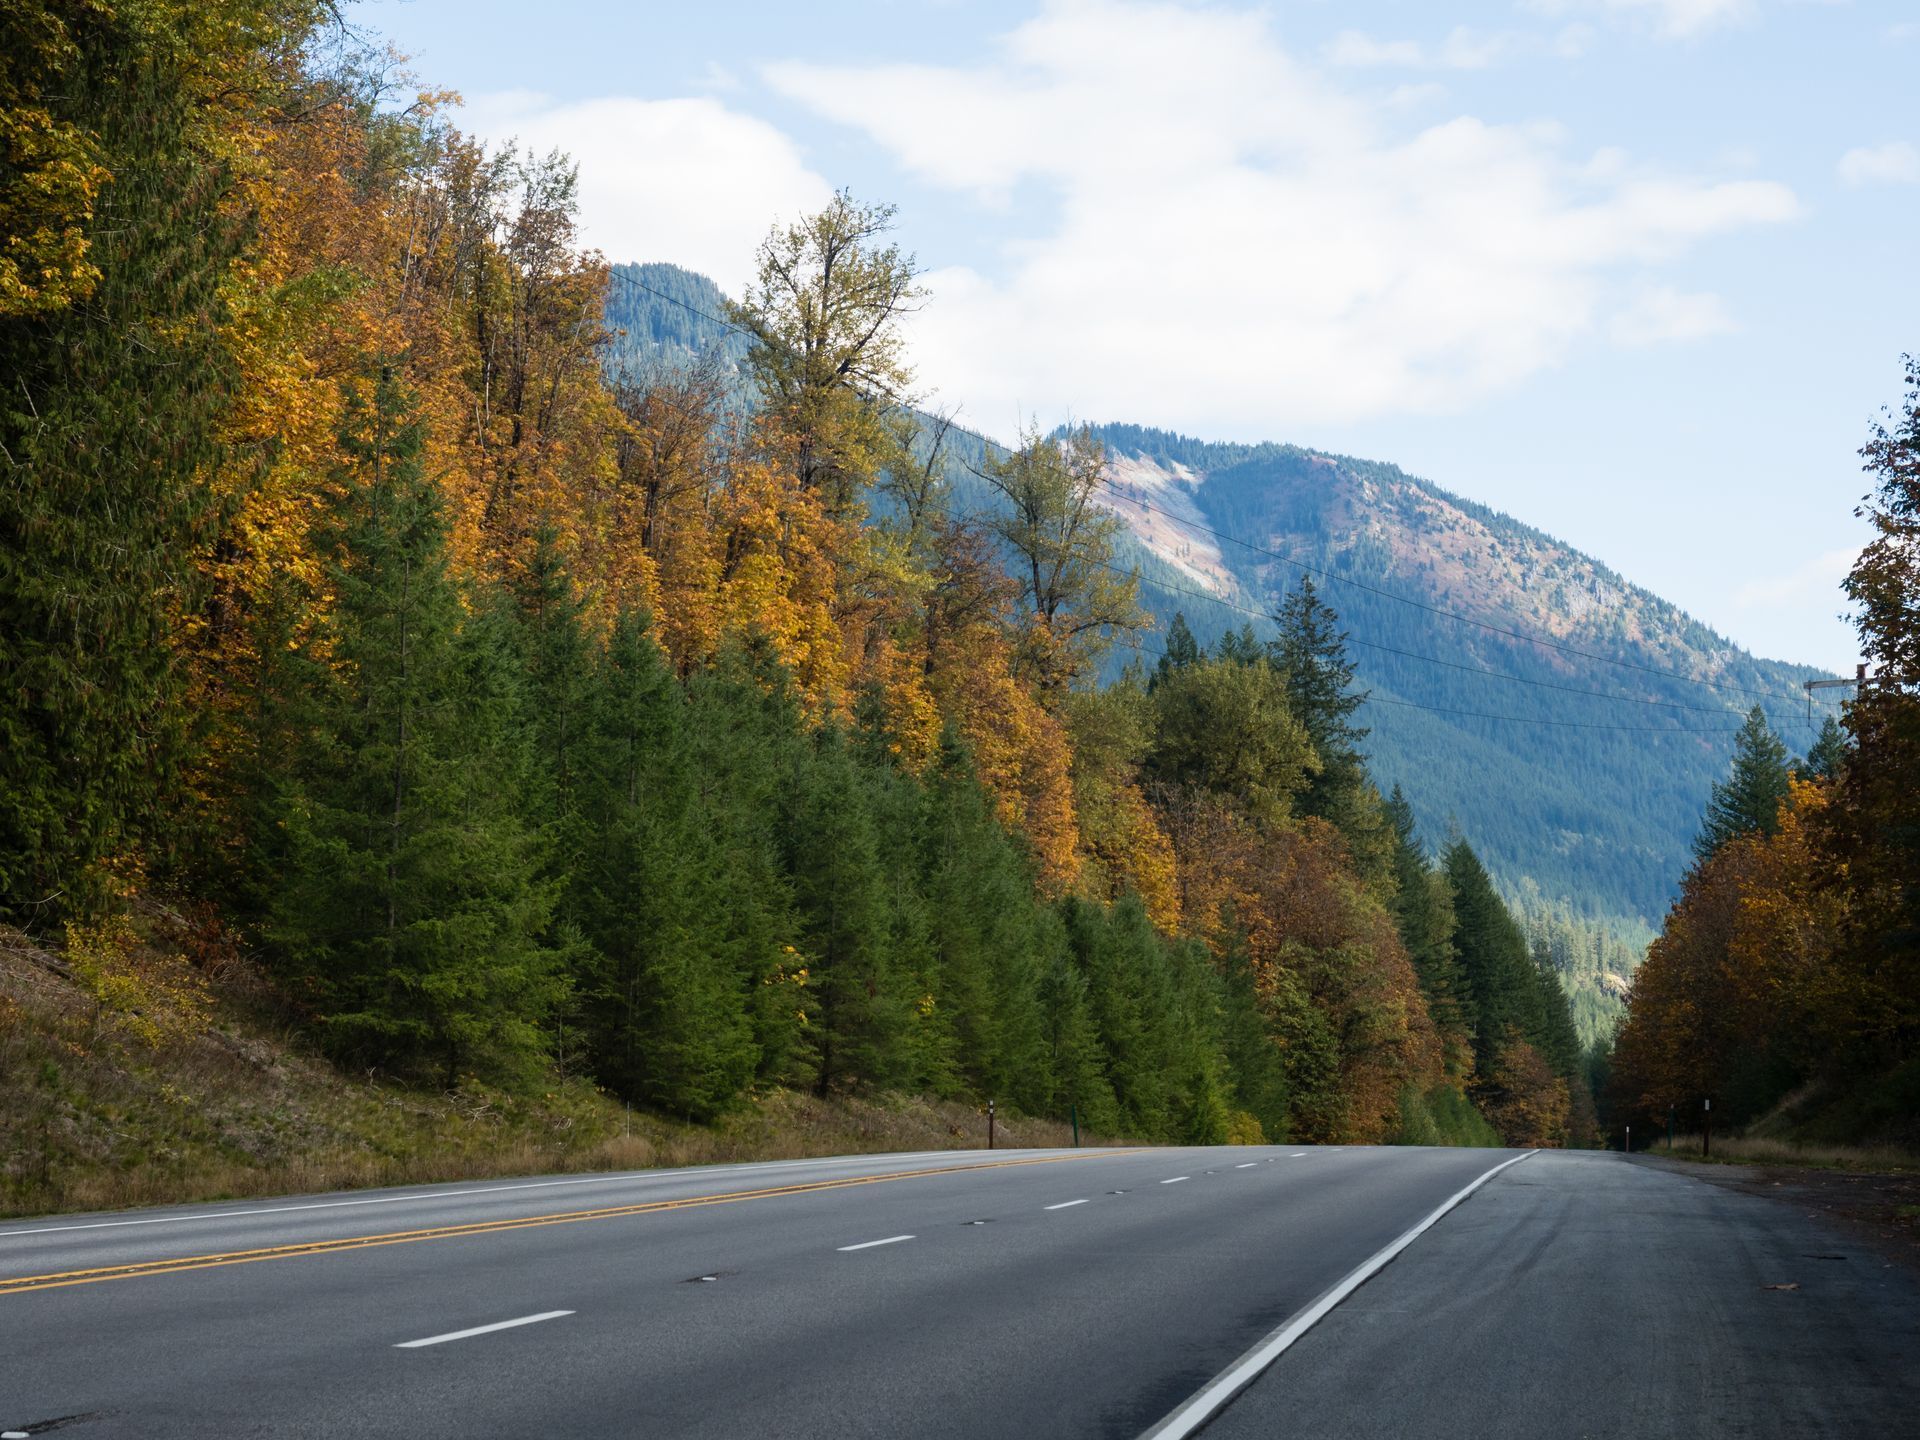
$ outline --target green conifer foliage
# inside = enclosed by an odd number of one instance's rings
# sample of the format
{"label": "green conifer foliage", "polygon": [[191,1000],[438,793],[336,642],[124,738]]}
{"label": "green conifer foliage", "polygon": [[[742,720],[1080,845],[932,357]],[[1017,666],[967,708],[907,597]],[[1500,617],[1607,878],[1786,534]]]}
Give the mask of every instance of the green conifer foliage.
{"label": "green conifer foliage", "polygon": [[921,871],[938,961],[939,1001],[955,1034],[955,1058],[966,1092],[978,1098],[1004,1098],[1028,1108],[1044,1109],[1053,1098],[1054,1086],[1040,993],[1047,932],[1043,910],[1034,902],[1031,866],[1001,826],[956,737],[948,731],[927,780],[920,836]]}
{"label": "green conifer foliage", "polygon": [[1394,889],[1389,908],[1417,975],[1431,1015],[1447,1046],[1449,1062],[1457,1068],[1470,1041],[1471,1007],[1454,942],[1455,919],[1447,879],[1434,870],[1419,839],[1412,809],[1397,785],[1383,808],[1391,833]]}
{"label": "green conifer foliage", "polygon": [[1789,771],[1786,746],[1771,729],[1761,705],[1755,704],[1738,734],[1728,776],[1715,784],[1694,849],[1697,860],[1704,861],[1735,836],[1756,831],[1771,834],[1777,830],[1779,805],[1787,797]]}
{"label": "green conifer foliage", "polygon": [[1257,818],[1270,823],[1283,820],[1319,763],[1305,731],[1290,710],[1282,677],[1269,666],[1216,660],[1184,666],[1163,679],[1153,693],[1158,722],[1156,740],[1150,759],[1154,776],[1173,785],[1190,786],[1235,798]]}
{"label": "green conifer foliage", "polygon": [[1044,915],[1045,967],[1038,984],[1044,1022],[1048,1072],[1053,1079],[1050,1113],[1076,1115],[1083,1126],[1118,1134],[1123,1125],[1119,1105],[1108,1076],[1108,1060],[1092,1017],[1088,980],[1073,957],[1065,925],[1059,914],[1049,911]]}
{"label": "green conifer foliage", "polygon": [[1177,611],[1167,630],[1162,652],[1153,671],[1149,689],[1163,682],[1172,671],[1198,662],[1202,657],[1202,651],[1182,612]]}
{"label": "green conifer foliage", "polygon": [[593,649],[583,627],[584,602],[576,596],[552,526],[543,526],[535,531],[533,554],[514,586],[526,683],[524,724],[534,746],[536,785],[532,801],[535,815],[552,831],[556,872],[571,871],[580,845],[591,841],[577,827],[579,751],[585,731]]}
{"label": "green conifer foliage", "polygon": [[165,828],[151,823],[169,793],[187,733],[170,634],[173,619],[192,605],[193,556],[214,520],[200,476],[216,460],[215,423],[225,407],[232,368],[218,341],[219,285],[240,238],[225,208],[229,179],[195,144],[195,95],[184,80],[164,6],[125,14],[74,7],[65,63],[33,100],[77,133],[91,132],[93,153],[109,172],[86,230],[87,260],[99,273],[85,302],[9,317],[0,328],[0,688],[0,913],[31,924],[87,909],[99,898],[98,863],[140,839],[178,835],[177,814]]}
{"label": "green conifer foliage", "polygon": [[409,399],[384,367],[377,381],[350,387],[335,508],[325,538],[336,608],[305,669],[303,762],[283,790],[279,823],[286,835],[287,868],[270,904],[267,931],[280,962],[309,996],[328,1048],[356,1063],[426,1069],[450,1085],[468,1068],[506,1077],[524,1071],[549,1051],[546,1023],[565,999],[566,985],[546,936],[554,900],[537,834],[522,818],[530,765],[520,728],[519,671],[504,622],[465,615],[446,568],[445,529],[438,493],[421,472],[421,428],[409,418]]}
{"label": "green conifer foliage", "polygon": [[1337,613],[1320,601],[1310,576],[1302,576],[1299,586],[1287,595],[1274,619],[1279,631],[1269,653],[1284,676],[1289,708],[1302,725],[1322,763],[1303,796],[1302,812],[1338,822],[1352,791],[1367,784],[1360,744],[1369,732],[1352,721],[1368,696],[1352,690],[1354,667],[1345,650],[1346,633],[1339,629]]}
{"label": "green conifer foliage", "polygon": [[1823,780],[1838,780],[1847,757],[1848,747],[1846,734],[1830,714],[1825,718],[1813,744],[1798,769],[1806,776]]}
{"label": "green conifer foliage", "polygon": [[784,855],[793,887],[801,949],[811,965],[810,991],[818,1010],[819,1090],[857,1083],[886,1087],[902,1083],[911,1065],[902,1042],[911,1025],[907,976],[896,966],[891,945],[887,866],[869,787],[845,735],[828,725],[794,767],[781,818]]}
{"label": "green conifer foliage", "polygon": [[1221,964],[1223,983],[1222,1008],[1222,1048],[1232,1083],[1236,1108],[1254,1116],[1267,1140],[1278,1143],[1288,1139],[1290,1102],[1283,1051],[1258,996],[1250,955],[1237,926],[1230,923],[1224,928],[1227,937]]}
{"label": "green conifer foliage", "polygon": [[1524,936],[1494,888],[1489,875],[1465,839],[1455,841],[1445,852],[1444,865],[1456,920],[1455,941],[1473,1027],[1475,1067],[1482,1078],[1494,1074],[1500,1048],[1511,1028],[1531,1037],[1541,1029],[1540,997],[1535,968]]}
{"label": "green conifer foliage", "polygon": [[732,895],[726,843],[705,814],[689,752],[685,699],[639,615],[620,616],[594,679],[574,746],[583,836],[574,881],[572,907],[592,948],[583,968],[582,998],[595,1073],[615,1092],[685,1118],[708,1120],[729,1107],[752,1079],[760,1058],[747,998],[756,957],[766,969],[771,942],[755,957],[726,918],[735,904],[750,910],[754,897]]}

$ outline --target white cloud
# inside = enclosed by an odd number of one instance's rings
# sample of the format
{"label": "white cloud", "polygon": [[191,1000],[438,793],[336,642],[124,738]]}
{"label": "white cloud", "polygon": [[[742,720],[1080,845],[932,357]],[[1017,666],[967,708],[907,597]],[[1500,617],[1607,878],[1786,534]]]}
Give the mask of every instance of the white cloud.
{"label": "white cloud", "polygon": [[1850,572],[1860,552],[1859,547],[1826,551],[1792,570],[1765,576],[1746,582],[1735,589],[1732,598],[1734,606],[1741,611],[1772,609],[1788,610],[1841,600],[1840,584]]}
{"label": "white cloud", "polygon": [[[1021,406],[1055,420],[1070,410],[1234,435],[1395,413],[1455,410],[1557,363],[1579,337],[1608,329],[1616,293],[1658,281],[1651,269],[1707,237],[1794,216],[1797,201],[1782,185],[1752,180],[1716,183],[1653,174],[1619,154],[1572,158],[1555,126],[1490,124],[1467,116],[1412,130],[1402,107],[1345,91],[1280,49],[1263,14],[1105,0],[1061,0],[1001,39],[999,63],[986,66],[774,64],[763,71],[776,90],[868,135],[922,181],[966,195],[1004,236],[995,263],[951,264],[928,276],[934,298],[914,323],[921,372],[987,426],[1006,429]],[[1669,329],[1707,315],[1697,302],[1670,306]]]}
{"label": "white cloud", "polygon": [[1897,22],[1890,26],[1886,33],[1888,38],[1896,42],[1904,42],[1920,38],[1920,22]]}
{"label": "white cloud", "polygon": [[707,98],[655,100],[609,98],[562,104],[533,93],[511,92],[481,96],[469,106],[464,128],[497,143],[516,138],[536,152],[563,149],[579,163],[581,238],[616,260],[668,260],[705,272],[731,293],[739,293],[750,274],[754,249],[773,221],[819,208],[832,193],[827,182],[808,168],[794,143],[775,127]]}
{"label": "white cloud", "polygon": [[1687,39],[1720,27],[1741,22],[1751,17],[1754,11],[1754,0],[1522,0],[1522,8],[1550,15],[1562,15],[1582,10],[1600,12],[1649,26],[1657,35],[1667,39]]}
{"label": "white cloud", "polygon": [[1609,331],[1616,342],[1630,347],[1704,338],[1738,329],[1719,296],[1706,293],[1685,293],[1666,286],[1644,289],[1613,317]]}
{"label": "white cloud", "polygon": [[1323,52],[1328,65],[1362,68],[1391,67],[1418,69],[1480,69],[1495,65],[1516,49],[1515,37],[1503,34],[1481,34],[1464,27],[1455,27],[1438,45],[1428,46],[1416,41],[1380,41],[1359,30],[1342,30]]}
{"label": "white cloud", "polygon": [[1838,163],[1838,172],[1842,180],[1851,187],[1878,184],[1920,184],[1920,151],[1910,142],[1890,142],[1876,147],[1863,147],[1847,150]]}

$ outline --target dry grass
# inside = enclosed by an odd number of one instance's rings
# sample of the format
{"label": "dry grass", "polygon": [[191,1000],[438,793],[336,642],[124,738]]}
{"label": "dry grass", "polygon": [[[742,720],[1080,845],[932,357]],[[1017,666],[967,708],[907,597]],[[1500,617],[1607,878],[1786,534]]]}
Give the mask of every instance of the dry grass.
{"label": "dry grass", "polygon": [[1650,1153],[1697,1161],[1704,1159],[1727,1164],[1780,1165],[1885,1173],[1920,1169],[1920,1155],[1906,1148],[1889,1145],[1852,1145],[1804,1143],[1780,1139],[1732,1135],[1714,1135],[1710,1155],[1704,1155],[1701,1135],[1677,1135],[1671,1148],[1663,1136],[1649,1148]]}
{"label": "dry grass", "polygon": [[[0,1217],[554,1172],[615,1170],[832,1154],[984,1147],[985,1117],[970,1105],[901,1097],[819,1097],[782,1091],[765,1094],[710,1128],[627,1110],[583,1079],[554,1077],[539,1094],[514,1094],[472,1085],[450,1093],[425,1093],[373,1075],[346,1076],[301,1046],[265,984],[231,953],[211,962],[179,931],[187,922],[156,910],[141,918],[156,955],[184,952],[212,973],[213,1005],[195,1030],[160,1033],[103,1003],[60,954],[0,929]],[[1004,1147],[1071,1144],[1070,1127],[1002,1112],[996,1138]]]}

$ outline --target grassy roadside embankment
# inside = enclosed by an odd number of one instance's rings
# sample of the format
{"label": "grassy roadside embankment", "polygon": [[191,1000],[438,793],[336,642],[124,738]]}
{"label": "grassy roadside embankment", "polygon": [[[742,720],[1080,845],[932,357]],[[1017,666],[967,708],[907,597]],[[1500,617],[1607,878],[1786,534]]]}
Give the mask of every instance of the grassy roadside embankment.
{"label": "grassy roadside embankment", "polygon": [[[247,958],[217,932],[163,907],[145,904],[120,923],[53,947],[0,927],[0,1217],[538,1173],[626,1169],[845,1153],[985,1148],[985,1118],[973,1105],[907,1097],[824,1097],[773,1091],[710,1127],[630,1110],[561,1066],[538,1089],[518,1094],[469,1081],[445,1094],[404,1086],[378,1074],[346,1075],[302,1043],[292,1011]],[[996,1143],[1008,1147],[1070,1145],[1069,1126],[1009,1113],[1001,1108]]]}
{"label": "grassy roadside embankment", "polygon": [[1663,1135],[1647,1148],[1646,1153],[1670,1158],[1717,1164],[1779,1166],[1878,1173],[1920,1171],[1920,1154],[1901,1146],[1836,1144],[1740,1134],[1715,1135],[1707,1154],[1700,1134],[1676,1135],[1671,1147]]}

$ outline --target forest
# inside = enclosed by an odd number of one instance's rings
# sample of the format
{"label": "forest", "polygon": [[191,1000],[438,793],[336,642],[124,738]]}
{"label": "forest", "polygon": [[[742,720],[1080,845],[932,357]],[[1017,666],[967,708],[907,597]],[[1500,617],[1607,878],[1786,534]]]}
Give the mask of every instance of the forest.
{"label": "forest", "polygon": [[1612,1112],[1644,1133],[1739,1128],[1756,1137],[1846,1145],[1920,1146],[1920,739],[1920,361],[1907,358],[1904,402],[1875,426],[1861,454],[1874,485],[1859,507],[1872,532],[1844,584],[1868,664],[1839,725],[1830,720],[1804,758],[1796,761],[1756,707],[1743,731],[1728,776],[1715,786],[1679,893],[1635,980],[1605,1089]]}
{"label": "forest", "polygon": [[[1745,708],[1760,697],[1774,725],[1802,747],[1812,743],[1832,692],[1814,715],[1799,684],[1820,671],[1756,658],[1589,557],[1537,530],[1388,465],[1276,444],[1217,444],[1135,425],[1093,426],[1111,461],[1147,464],[1175,476],[1179,496],[1141,494],[1110,467],[1103,494],[1130,523],[1117,537],[1113,563],[1138,573],[1140,602],[1161,634],[1177,614],[1205,645],[1248,627],[1270,640],[1279,598],[1305,576],[1340,608],[1357,680],[1369,696],[1369,767],[1382,786],[1410,782],[1410,800],[1428,835],[1469,834],[1532,940],[1553,954],[1585,1044],[1610,1036],[1623,1011],[1625,987],[1675,890],[1702,803],[1725,768]],[[746,404],[743,334],[726,321],[727,298],[711,280],[667,263],[616,267],[607,307],[610,365],[687,366],[705,358],[733,378],[733,402]],[[949,506],[974,512],[1001,502],[979,475],[993,446],[977,433],[951,426],[942,437]],[[1215,553],[1224,588],[1209,589],[1169,558],[1169,540]],[[1157,637],[1111,650],[1103,674],[1116,679],[1139,654],[1157,655]],[[1132,528],[1144,518],[1164,532],[1156,548]],[[923,412],[923,429],[944,423]]]}
{"label": "forest", "polygon": [[0,87],[10,158],[0,177],[0,455],[0,919],[61,949],[102,1005],[139,1018],[200,976],[141,945],[139,899],[160,894],[257,958],[311,1043],[344,1069],[452,1091],[469,1081],[534,1088],[563,1070],[655,1112],[707,1121],[776,1088],[976,1098],[1142,1140],[1586,1144],[1596,1139],[1587,1069],[1546,929],[1522,927],[1466,837],[1429,849],[1406,794],[1369,776],[1363,702],[1340,618],[1309,580],[1289,588],[1268,625],[1199,640],[1178,616],[1160,633],[1120,552],[1121,522],[1095,500],[1106,449],[1094,431],[1029,435],[974,458],[964,494],[919,400],[901,321],[925,297],[885,207],[849,196],[767,232],[751,287],[725,314],[743,343],[700,364],[655,365],[616,332],[618,274],[577,242],[571,162],[481,145],[316,0],[31,0],[12,14]]}

